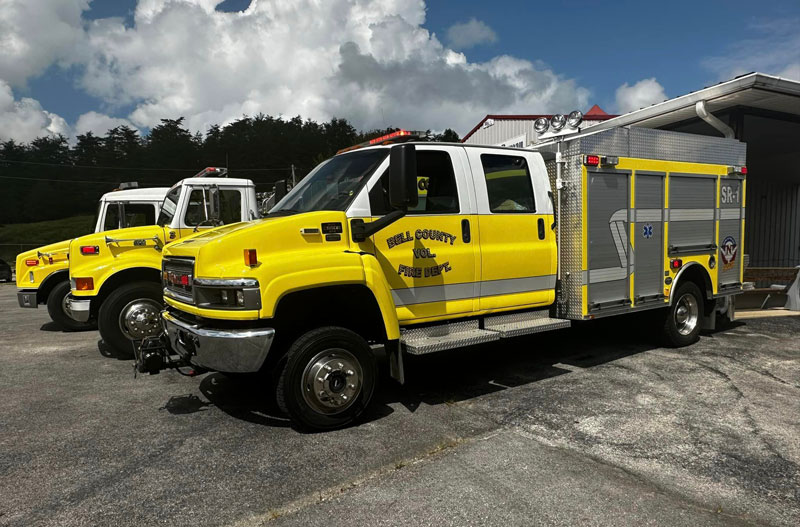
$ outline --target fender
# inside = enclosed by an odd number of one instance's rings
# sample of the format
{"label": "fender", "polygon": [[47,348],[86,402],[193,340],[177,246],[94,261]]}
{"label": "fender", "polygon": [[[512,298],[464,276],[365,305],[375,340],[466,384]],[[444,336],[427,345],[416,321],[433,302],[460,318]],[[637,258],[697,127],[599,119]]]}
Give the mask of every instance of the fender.
{"label": "fender", "polygon": [[269,283],[263,285],[261,318],[272,318],[275,314],[275,310],[282,297],[292,292],[324,286],[354,284],[366,286],[372,293],[380,310],[387,338],[394,341],[400,337],[399,324],[391,293],[379,264],[373,255],[369,254],[364,255],[353,252],[339,252],[325,255],[325,265],[309,265],[309,259],[301,257],[281,260],[280,268],[296,270],[277,274]]}
{"label": "fender", "polygon": [[[678,287],[681,278],[684,272],[687,269],[698,266],[702,269],[703,273],[708,280],[709,283],[711,283],[711,278],[703,265],[697,262],[691,261],[693,262],[687,262],[678,272],[673,280],[672,286],[670,290],[669,303],[670,307],[673,303],[674,297],[675,292]],[[714,292],[712,291],[708,291],[705,284],[704,284],[701,290],[704,290],[706,294]]]}
{"label": "fender", "polygon": [[[125,229],[87,236],[73,240],[70,246],[70,257],[69,276],[71,280],[77,277],[87,278],[92,277],[94,289],[86,291],[72,290],[72,294],[77,297],[92,297],[97,296],[105,283],[113,276],[122,271],[138,268],[153,269],[160,273],[164,232],[161,227],[149,226]],[[94,245],[100,247],[100,255],[80,255],[80,247],[84,245]],[[106,241],[106,236],[113,238],[135,238],[144,240],[144,245],[138,245],[133,242],[123,241],[116,243],[110,243]],[[157,247],[152,240],[157,235],[160,241]]]}
{"label": "fender", "polygon": [[46,277],[38,287],[37,302],[46,304],[47,298],[52,290],[57,284],[59,282],[69,280],[68,269],[65,267],[53,272]]}

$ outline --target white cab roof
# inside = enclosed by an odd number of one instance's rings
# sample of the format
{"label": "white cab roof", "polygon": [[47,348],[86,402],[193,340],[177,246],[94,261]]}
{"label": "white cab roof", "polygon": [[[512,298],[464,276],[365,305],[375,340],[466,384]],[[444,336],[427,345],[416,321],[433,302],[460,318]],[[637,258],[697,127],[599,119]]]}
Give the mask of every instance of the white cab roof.
{"label": "white cab roof", "polygon": [[170,189],[167,187],[154,187],[150,188],[139,188],[120,190],[109,192],[105,194],[101,197],[101,201],[162,201]]}
{"label": "white cab roof", "polygon": [[206,185],[229,186],[248,187],[253,187],[254,183],[248,179],[221,177],[192,177],[181,180],[172,187],[180,185],[195,185],[199,186]]}

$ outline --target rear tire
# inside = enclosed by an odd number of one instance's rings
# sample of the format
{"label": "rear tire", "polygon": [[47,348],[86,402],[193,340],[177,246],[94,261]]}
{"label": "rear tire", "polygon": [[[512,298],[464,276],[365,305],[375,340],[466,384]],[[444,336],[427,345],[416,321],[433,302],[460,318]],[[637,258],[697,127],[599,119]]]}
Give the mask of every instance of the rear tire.
{"label": "rear tire", "polygon": [[307,332],[296,340],[290,347],[276,387],[276,397],[279,408],[284,411],[298,428],[309,430],[330,430],[343,427],[355,421],[369,405],[375,388],[378,371],[376,358],[366,341],[356,333],[342,327],[323,327]]}
{"label": "rear tire", "polygon": [[703,296],[699,287],[694,282],[686,282],[681,284],[675,292],[673,304],[667,309],[662,324],[662,334],[665,344],[674,347],[681,347],[689,345],[699,340],[699,336],[704,308]]}
{"label": "rear tire", "polygon": [[70,286],[69,281],[65,280],[55,285],[48,295],[46,306],[49,315],[52,321],[66,331],[79,331],[93,329],[95,322],[80,322],[73,319],[67,314],[65,301],[70,292]]}
{"label": "rear tire", "polygon": [[160,312],[163,308],[162,286],[154,282],[140,281],[124,285],[113,291],[103,302],[98,312],[98,326],[101,338],[118,357],[132,358],[134,341],[140,340],[146,336],[157,335],[161,333],[161,326]]}

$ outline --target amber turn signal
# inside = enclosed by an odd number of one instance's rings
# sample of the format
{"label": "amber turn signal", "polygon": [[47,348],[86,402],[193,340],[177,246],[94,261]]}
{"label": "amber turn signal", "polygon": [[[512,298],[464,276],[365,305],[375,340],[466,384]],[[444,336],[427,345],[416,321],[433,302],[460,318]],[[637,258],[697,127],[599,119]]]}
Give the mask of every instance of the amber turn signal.
{"label": "amber turn signal", "polygon": [[254,267],[258,265],[257,257],[257,253],[256,249],[244,249],[244,261],[246,265],[250,267]]}

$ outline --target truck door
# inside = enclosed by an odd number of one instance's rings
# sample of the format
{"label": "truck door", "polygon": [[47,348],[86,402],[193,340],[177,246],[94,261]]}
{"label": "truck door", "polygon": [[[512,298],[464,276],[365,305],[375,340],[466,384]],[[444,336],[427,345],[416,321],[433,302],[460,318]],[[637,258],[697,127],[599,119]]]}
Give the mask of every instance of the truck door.
{"label": "truck door", "polygon": [[474,178],[478,218],[480,264],[480,293],[479,310],[489,310],[516,307],[531,307],[551,304],[555,297],[556,249],[554,232],[552,203],[547,193],[549,186],[544,164],[540,156],[528,153],[491,149],[469,148],[467,153]]}
{"label": "truck door", "polygon": [[[390,285],[399,320],[406,323],[470,312],[475,309],[477,265],[476,252],[474,201],[466,176],[466,162],[462,147],[452,147],[417,145],[417,166],[419,202],[407,215],[373,236],[377,258]],[[388,168],[369,190],[371,215],[375,218],[390,212],[386,189]]]}

